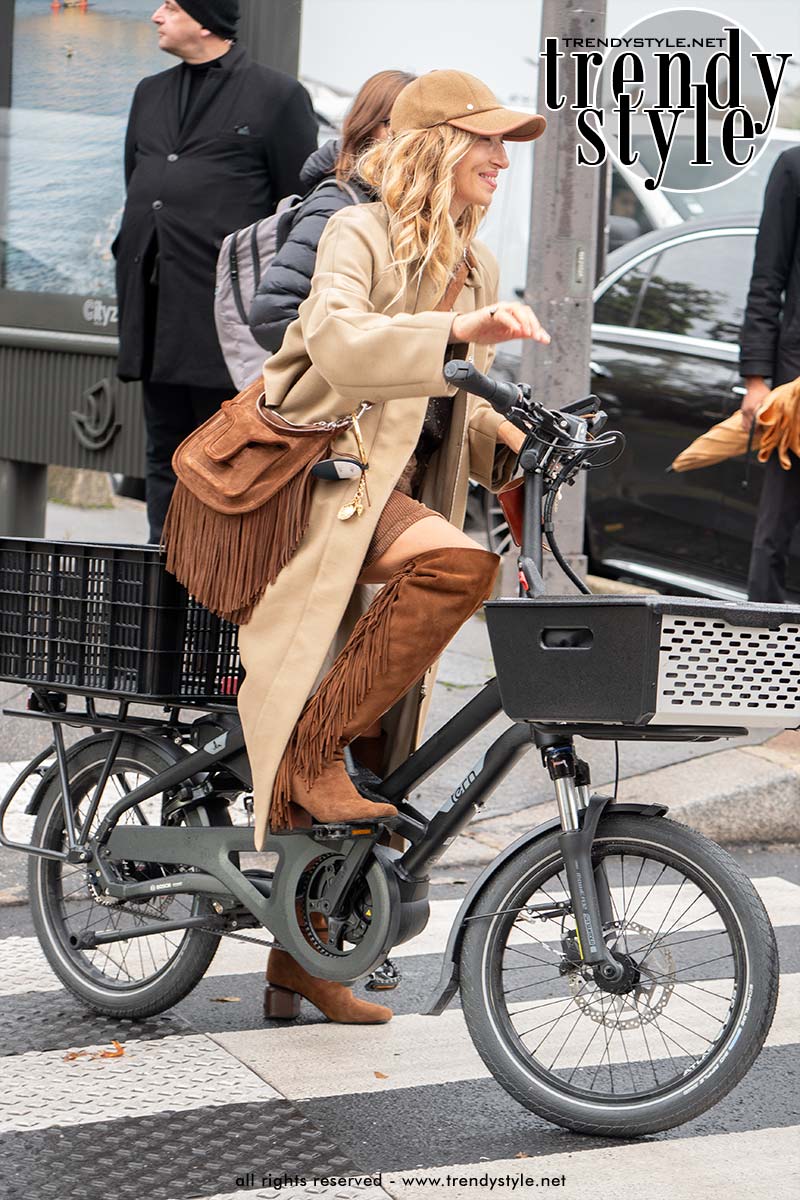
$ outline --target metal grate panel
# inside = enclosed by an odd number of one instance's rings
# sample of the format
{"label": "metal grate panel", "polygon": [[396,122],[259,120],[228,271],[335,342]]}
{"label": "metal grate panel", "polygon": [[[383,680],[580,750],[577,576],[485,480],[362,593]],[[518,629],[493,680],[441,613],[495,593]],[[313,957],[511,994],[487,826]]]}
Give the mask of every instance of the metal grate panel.
{"label": "metal grate panel", "polygon": [[800,624],[786,623],[775,629],[737,627],[711,617],[665,616],[661,625],[656,714],[651,723],[723,724],[727,721],[747,727],[797,726],[800,721]]}

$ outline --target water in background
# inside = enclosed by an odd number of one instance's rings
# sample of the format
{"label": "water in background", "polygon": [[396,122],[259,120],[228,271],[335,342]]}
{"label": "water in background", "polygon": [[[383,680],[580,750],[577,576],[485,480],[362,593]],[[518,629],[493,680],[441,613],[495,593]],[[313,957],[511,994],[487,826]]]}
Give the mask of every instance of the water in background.
{"label": "water in background", "polygon": [[51,8],[50,0],[17,0],[13,47],[12,108],[0,112],[0,284],[9,290],[84,295],[114,295],[113,266],[109,247],[118,227],[124,200],[123,147],[126,122],[134,87],[142,77],[171,67],[177,60],[158,50],[155,28],[150,21],[155,0],[95,0],[84,8]]}

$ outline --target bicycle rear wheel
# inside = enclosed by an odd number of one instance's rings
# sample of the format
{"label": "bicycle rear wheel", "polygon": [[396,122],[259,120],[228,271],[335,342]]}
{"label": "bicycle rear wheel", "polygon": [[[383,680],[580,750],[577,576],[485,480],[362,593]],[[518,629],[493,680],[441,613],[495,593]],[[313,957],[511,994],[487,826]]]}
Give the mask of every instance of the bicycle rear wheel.
{"label": "bicycle rear wheel", "polygon": [[581,963],[570,909],[559,916],[536,917],[526,906],[570,903],[566,875],[555,832],[517,854],[490,883],[472,911],[462,946],[460,978],[464,1016],[475,1045],[495,1079],[518,1101],[546,1119],[577,1132],[626,1138],[665,1130],[698,1116],[723,1098],[748,1071],[764,1043],[774,1014],[778,984],[778,956],[773,930],[760,899],[746,875],[725,851],[685,826],[663,819],[611,814],[601,820],[593,850],[593,865],[602,864],[611,891],[614,920],[604,928],[605,940],[626,970],[617,992]]}
{"label": "bicycle rear wheel", "polygon": [[[162,895],[124,904],[96,893],[85,867],[32,855],[29,864],[29,888],[31,911],[39,942],[51,967],[65,987],[91,1009],[112,1016],[141,1019],[167,1009],[184,997],[204,975],[219,945],[219,935],[194,929],[127,938],[90,949],[78,949],[71,940],[80,932],[132,931],[158,921],[175,921],[212,912],[209,898],[187,894]],[[155,741],[128,735],[122,739],[90,830],[90,836],[114,802],[174,763],[177,749],[170,743],[161,747]],[[102,774],[113,735],[104,735],[81,744],[70,753],[68,772],[76,828],[80,828]],[[33,844],[63,852],[67,845],[60,784],[57,775],[47,788],[34,826]],[[180,813],[180,821],[188,825],[231,825],[226,803],[211,797],[203,807]],[[120,823],[161,824],[162,794],[157,795],[123,814]],[[131,879],[158,878],[180,868],[178,864],[125,863],[124,875]]]}

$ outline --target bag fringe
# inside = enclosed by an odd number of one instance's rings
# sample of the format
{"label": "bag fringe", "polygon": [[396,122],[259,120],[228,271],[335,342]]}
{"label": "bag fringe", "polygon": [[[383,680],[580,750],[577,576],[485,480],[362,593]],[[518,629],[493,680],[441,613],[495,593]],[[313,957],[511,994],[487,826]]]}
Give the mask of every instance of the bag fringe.
{"label": "bag fringe", "polygon": [[246,623],[268,585],[274,583],[283,567],[289,562],[307,530],[310,518],[313,478],[310,473],[314,463],[310,463],[267,502],[253,512],[231,515],[218,513],[198,499],[178,480],[165,521],[161,543],[166,551],[166,567],[197,600],[216,615],[238,624]]}
{"label": "bag fringe", "polygon": [[358,709],[373,686],[377,674],[387,671],[389,660],[391,611],[398,598],[403,581],[416,567],[411,561],[387,583],[357,622],[349,639],[312,697],[307,701],[282,757],[274,783],[269,823],[273,829],[288,827],[292,779],[298,775],[310,788],[321,774],[325,764],[331,761]]}

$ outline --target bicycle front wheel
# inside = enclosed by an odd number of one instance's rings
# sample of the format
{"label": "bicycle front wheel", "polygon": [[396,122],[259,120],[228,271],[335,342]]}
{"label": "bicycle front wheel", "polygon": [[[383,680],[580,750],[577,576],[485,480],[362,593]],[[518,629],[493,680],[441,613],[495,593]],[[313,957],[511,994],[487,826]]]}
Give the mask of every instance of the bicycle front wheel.
{"label": "bicycle front wheel", "polygon": [[[685,826],[666,819],[610,814],[600,821],[592,859],[608,880],[614,919],[604,927],[605,940],[626,971],[614,990],[580,959],[566,875],[555,832],[514,856],[480,895],[463,939],[460,975],[464,1016],[476,1048],[499,1083],[523,1105],[556,1124],[590,1135],[632,1137],[668,1129],[700,1115],[724,1097],[748,1071],[764,1043],[774,1014],[778,987],[778,953],[770,920],[751,882],[726,851]],[[558,906],[556,915],[536,916],[536,905]]]}

